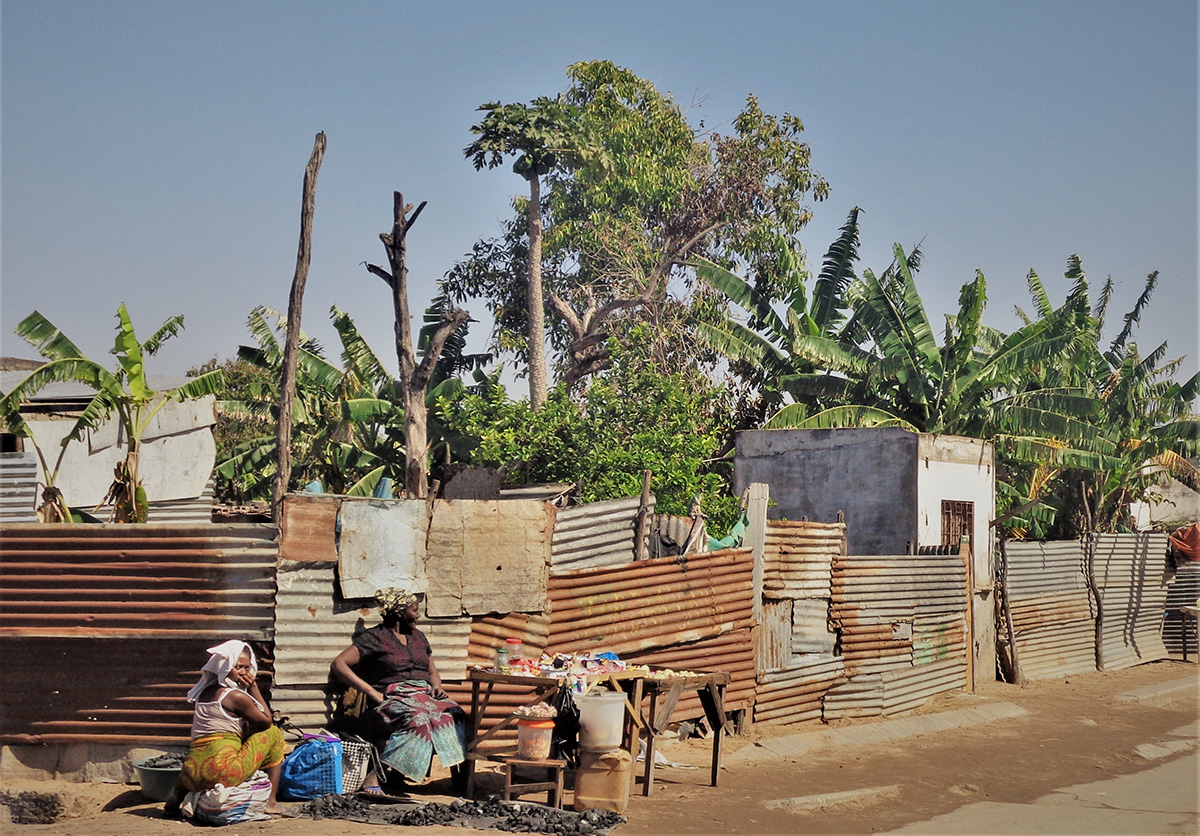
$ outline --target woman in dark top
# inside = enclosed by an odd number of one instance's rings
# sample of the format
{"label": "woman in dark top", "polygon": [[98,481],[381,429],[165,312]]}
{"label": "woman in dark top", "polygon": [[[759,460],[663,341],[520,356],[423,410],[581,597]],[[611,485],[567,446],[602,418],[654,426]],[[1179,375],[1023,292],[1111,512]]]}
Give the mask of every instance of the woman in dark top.
{"label": "woman in dark top", "polygon": [[[465,759],[466,714],[446,694],[432,657],[428,639],[414,626],[420,617],[418,596],[403,590],[390,588],[377,591],[376,597],[383,623],[356,635],[351,644],[332,661],[331,669],[336,679],[364,694],[370,708],[365,713],[368,735],[381,751],[381,760],[411,780],[417,781],[426,777],[434,752],[445,767],[455,767]],[[378,792],[378,776],[369,773],[364,784],[364,790]]]}

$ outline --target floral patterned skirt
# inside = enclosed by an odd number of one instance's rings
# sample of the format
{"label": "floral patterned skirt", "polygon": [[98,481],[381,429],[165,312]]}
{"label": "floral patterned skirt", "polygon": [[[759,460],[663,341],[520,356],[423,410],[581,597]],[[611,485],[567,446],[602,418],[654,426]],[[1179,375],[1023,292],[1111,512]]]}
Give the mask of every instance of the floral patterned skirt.
{"label": "floral patterned skirt", "polygon": [[239,735],[228,733],[201,736],[192,740],[180,777],[180,783],[187,791],[202,791],[210,789],[219,784],[229,788],[240,785],[259,769],[267,769],[283,762],[286,748],[282,732],[278,727],[272,726],[243,740]]}
{"label": "floral patterned skirt", "polygon": [[465,749],[467,714],[450,699],[434,699],[430,684],[422,681],[409,680],[388,685],[384,702],[375,708],[376,715],[390,732],[381,754],[382,762],[396,769],[408,779],[418,781],[426,777],[434,752],[445,767],[452,767],[465,761]]}

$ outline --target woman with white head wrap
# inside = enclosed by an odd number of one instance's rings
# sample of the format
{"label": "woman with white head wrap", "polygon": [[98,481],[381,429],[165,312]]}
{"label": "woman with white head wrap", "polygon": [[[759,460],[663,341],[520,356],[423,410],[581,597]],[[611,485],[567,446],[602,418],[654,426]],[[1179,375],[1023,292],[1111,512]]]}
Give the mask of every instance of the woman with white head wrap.
{"label": "woman with white head wrap", "polygon": [[206,791],[219,784],[231,788],[244,782],[261,768],[269,776],[271,791],[265,812],[275,814],[283,811],[276,798],[286,746],[280,729],[276,726],[256,682],[257,665],[252,649],[244,641],[230,640],[208,649],[209,657],[202,669],[202,676],[186,697],[195,706],[191,734],[191,743],[174,795],[166,804],[166,812],[176,814],[185,793]]}

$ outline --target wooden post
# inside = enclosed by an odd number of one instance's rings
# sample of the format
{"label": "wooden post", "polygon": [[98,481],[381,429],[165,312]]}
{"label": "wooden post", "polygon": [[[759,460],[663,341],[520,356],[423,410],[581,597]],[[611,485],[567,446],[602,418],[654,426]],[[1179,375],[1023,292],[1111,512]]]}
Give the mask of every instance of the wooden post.
{"label": "wooden post", "polygon": [[293,406],[298,359],[303,295],[311,258],[311,238],[317,177],[326,147],[326,136],[320,131],[316,136],[313,150],[304,174],[300,232],[296,267],[290,292],[283,364],[280,383],[280,405],[277,428],[277,466],[272,494],[272,517],[277,526],[282,524],[282,506],[292,471],[290,449]]}
{"label": "wooden post", "polygon": [[753,605],[752,634],[754,639],[756,675],[761,672],[764,654],[760,644],[764,638],[763,617],[763,596],[765,549],[765,541],[767,522],[767,510],[769,499],[769,486],[764,483],[752,483],[748,488],[747,511],[747,525],[744,545],[752,549],[754,560],[752,587]]}
{"label": "wooden post", "polygon": [[649,526],[649,506],[652,471],[648,469],[644,471],[644,478],[636,529],[635,560],[644,560],[648,558],[647,530]]}
{"label": "wooden post", "polygon": [[960,540],[960,555],[963,559],[966,571],[966,608],[965,615],[966,675],[965,686],[968,693],[975,693],[975,674],[974,669],[975,647],[974,612],[974,576],[973,561],[970,535],[963,535]]}

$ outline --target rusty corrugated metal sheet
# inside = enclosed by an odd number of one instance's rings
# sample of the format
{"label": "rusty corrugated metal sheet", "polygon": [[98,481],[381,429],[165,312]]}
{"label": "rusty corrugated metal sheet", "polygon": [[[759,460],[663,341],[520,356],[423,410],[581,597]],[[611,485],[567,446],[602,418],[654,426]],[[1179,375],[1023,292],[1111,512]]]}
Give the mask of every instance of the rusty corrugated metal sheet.
{"label": "rusty corrugated metal sheet", "polygon": [[883,695],[881,709],[882,715],[889,716],[917,709],[936,694],[964,687],[967,669],[965,654],[960,654],[952,658],[948,658],[925,665],[905,669],[891,670],[880,674],[880,685]]}
{"label": "rusty corrugated metal sheet", "polygon": [[941,555],[873,556],[837,556],[834,562],[831,587],[831,620],[840,633],[839,646],[849,680],[831,689],[826,697],[824,719],[867,716],[911,710],[934,693],[964,687],[966,666],[965,616],[967,596],[965,559],[957,554]]}
{"label": "rusty corrugated metal sheet", "polygon": [[[186,745],[191,714],[184,698],[205,658],[205,648],[226,638],[244,638],[266,649],[273,634],[273,591],[277,546],[273,527],[254,525],[157,526],[33,524],[0,527],[4,606],[0,614],[0,733],[5,743],[92,743]],[[260,669],[272,670],[268,656]]]}
{"label": "rusty corrugated metal sheet", "polygon": [[769,672],[782,671],[788,668],[792,660],[793,614],[793,600],[764,600],[760,628],[757,632],[757,649],[758,671],[760,675]]}
{"label": "rusty corrugated metal sheet", "polygon": [[[337,592],[334,565],[319,566],[311,564],[298,568],[280,567],[276,604],[275,658],[277,707],[303,728],[314,731],[329,720],[329,667],[334,657],[349,645],[354,634],[380,622],[372,599],[343,599]],[[423,619],[418,626],[430,641],[438,669],[446,679],[465,679],[471,628],[470,618],[456,619]]]}
{"label": "rusty corrugated metal sheet", "polygon": [[73,637],[122,636],[143,638],[183,637],[271,639],[273,631],[274,569],[278,554],[274,527],[251,524],[189,526],[79,525],[16,524],[0,527],[4,547],[0,555],[1,599],[0,635],[29,635]]}
{"label": "rusty corrugated metal sheet", "polygon": [[38,469],[36,454],[31,452],[22,452],[0,453],[0,524],[36,522],[36,508]]}
{"label": "rusty corrugated metal sheet", "polygon": [[844,523],[821,523],[805,521],[768,521],[765,538],[763,587],[766,594],[775,599],[796,598],[828,598],[830,594],[830,580],[833,561],[846,551],[846,531]]}
{"label": "rusty corrugated metal sheet", "polygon": [[1168,657],[1161,634],[1167,597],[1167,582],[1170,576],[1167,534],[1102,534],[1094,536],[1091,570],[1101,598],[1098,616],[1100,640],[1098,659],[1101,670],[1116,670]]}
{"label": "rusty corrugated metal sheet", "polygon": [[1096,669],[1095,616],[1084,572],[1084,549],[1079,540],[1044,542],[1007,541],[1004,545],[1003,582],[1011,616],[1019,676],[1028,679],[1057,678]]}
{"label": "rusty corrugated metal sheet", "polygon": [[754,712],[754,722],[771,725],[787,725],[822,720],[822,702],[828,690],[846,678],[843,660],[840,656],[805,654],[795,658],[787,670],[762,675],[759,681]]}
{"label": "rusty corrugated metal sheet", "polygon": [[[96,743],[122,745],[164,745],[187,748],[192,711],[185,695],[198,679],[212,638],[172,638],[142,639],[97,637],[84,640],[73,638],[5,636],[0,642],[5,665],[0,666],[0,745]],[[268,643],[253,641],[260,661],[261,686],[268,691],[272,668]]]}
{"label": "rusty corrugated metal sheet", "polygon": [[336,564],[338,560],[336,545],[336,526],[342,498],[336,495],[295,493],[286,496],[284,500],[280,539],[280,560],[301,563]]}
{"label": "rusty corrugated metal sheet", "polygon": [[708,551],[708,536],[706,523],[704,517],[653,515],[650,526],[649,545],[649,557],[677,556],[686,553],[700,553]]}
{"label": "rusty corrugated metal sheet", "polygon": [[549,586],[551,629],[548,649],[552,652],[593,652],[610,651],[625,656],[640,651],[710,638],[750,626],[753,615],[752,588],[753,558],[749,549],[730,549],[682,559],[661,558],[615,567],[582,570],[551,576]]}
{"label": "rusty corrugated metal sheet", "polygon": [[[640,510],[640,497],[631,497],[557,509],[552,542],[551,572],[555,574],[580,569],[614,565],[633,561],[635,557],[635,543],[636,525]],[[652,513],[655,503],[655,499],[652,494],[648,508]]]}

